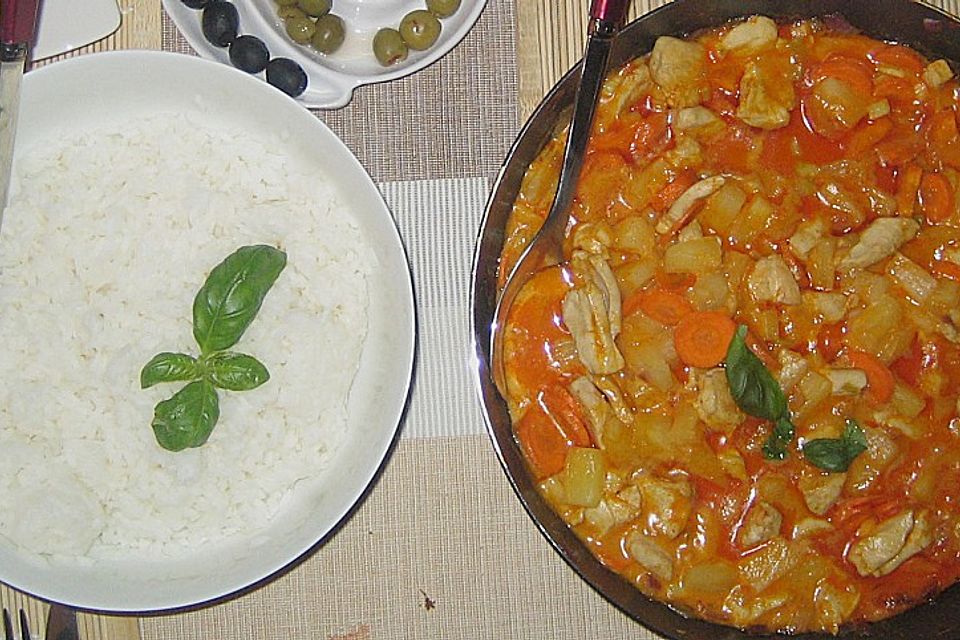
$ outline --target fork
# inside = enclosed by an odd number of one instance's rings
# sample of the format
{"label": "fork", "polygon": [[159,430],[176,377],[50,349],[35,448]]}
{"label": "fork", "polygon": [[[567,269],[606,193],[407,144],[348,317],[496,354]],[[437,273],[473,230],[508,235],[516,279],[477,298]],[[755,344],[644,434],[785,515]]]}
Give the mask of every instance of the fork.
{"label": "fork", "polygon": [[[4,633],[4,640],[18,640],[17,636],[15,635],[12,621],[9,613],[5,607],[2,611],[2,617]],[[20,608],[19,613],[19,624],[21,635],[19,640],[27,640],[31,640],[26,614],[24,610]]]}

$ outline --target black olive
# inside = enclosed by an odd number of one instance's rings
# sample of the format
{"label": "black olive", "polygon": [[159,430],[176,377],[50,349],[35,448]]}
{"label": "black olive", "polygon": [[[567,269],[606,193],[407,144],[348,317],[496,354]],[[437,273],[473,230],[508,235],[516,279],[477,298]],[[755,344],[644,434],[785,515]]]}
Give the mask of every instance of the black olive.
{"label": "black olive", "polygon": [[274,58],[266,66],[266,81],[292,97],[298,96],[305,91],[308,81],[306,74],[299,64],[289,58]]}
{"label": "black olive", "polygon": [[195,9],[201,9],[205,7],[209,0],[182,0],[183,4],[190,8]]}
{"label": "black olive", "polygon": [[269,50],[262,40],[252,35],[242,35],[233,40],[229,49],[229,59],[235,67],[249,73],[258,73],[266,67],[269,60]]}
{"label": "black olive", "polygon": [[236,38],[239,26],[239,17],[236,7],[231,3],[224,0],[211,0],[204,7],[202,17],[202,30],[206,39],[215,46],[226,47]]}

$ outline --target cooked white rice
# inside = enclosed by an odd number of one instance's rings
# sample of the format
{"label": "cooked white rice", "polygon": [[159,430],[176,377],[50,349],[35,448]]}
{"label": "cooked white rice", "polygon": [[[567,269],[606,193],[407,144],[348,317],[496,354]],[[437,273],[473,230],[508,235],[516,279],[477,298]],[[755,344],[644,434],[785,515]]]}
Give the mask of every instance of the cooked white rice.
{"label": "cooked white rice", "polygon": [[[341,442],[346,426],[346,401],[367,333],[367,279],[377,260],[334,190],[316,170],[271,151],[276,145],[249,132],[223,130],[181,114],[160,115],[67,139],[53,138],[19,158],[13,193],[0,228],[0,497],[0,535],[29,550],[54,558],[117,558],[146,551],[179,557],[208,543],[265,526],[303,479],[316,478]],[[256,356],[267,366],[272,378],[256,391],[220,393],[221,417],[206,446],[174,454],[159,448],[150,425],[155,404],[180,389],[182,382],[139,389],[139,370],[158,351],[198,352],[191,326],[191,302],[210,269],[240,246],[263,243],[286,250],[289,261],[236,350]]]}

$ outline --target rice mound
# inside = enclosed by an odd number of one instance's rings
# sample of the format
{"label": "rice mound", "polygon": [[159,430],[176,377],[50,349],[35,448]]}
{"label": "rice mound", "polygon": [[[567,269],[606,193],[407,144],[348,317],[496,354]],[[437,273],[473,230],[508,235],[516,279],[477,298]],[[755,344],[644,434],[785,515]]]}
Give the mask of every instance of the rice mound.
{"label": "rice mound", "polygon": [[[359,364],[367,327],[367,278],[376,266],[376,256],[339,200],[335,186],[271,149],[271,143],[251,132],[228,131],[190,115],[169,113],[46,141],[18,156],[11,199],[0,228],[0,416],[0,535],[25,549],[57,561],[151,555],[183,556],[240,532],[250,533],[266,526],[300,482],[317,478],[345,436],[347,398]],[[159,448],[150,426],[155,404],[176,392],[184,383],[161,384],[145,391],[139,388],[139,370],[156,352],[177,351],[199,355],[192,335],[191,302],[210,270],[240,245],[267,244],[286,250],[289,260],[254,321],[234,349],[257,357],[268,369],[272,378],[257,390],[220,393],[221,418],[206,445],[174,454]]]}

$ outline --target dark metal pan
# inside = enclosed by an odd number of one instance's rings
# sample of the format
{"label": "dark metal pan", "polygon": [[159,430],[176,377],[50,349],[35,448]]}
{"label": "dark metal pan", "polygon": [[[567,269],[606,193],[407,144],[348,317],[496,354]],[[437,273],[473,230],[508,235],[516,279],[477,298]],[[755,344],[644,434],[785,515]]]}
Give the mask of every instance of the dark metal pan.
{"label": "dark metal pan", "polygon": [[[657,633],[675,640],[740,640],[759,636],[686,616],[642,594],[626,580],[602,566],[539,495],[514,438],[508,411],[490,376],[490,335],[497,294],[497,266],[504,239],[504,228],[525,171],[555,130],[567,120],[576,87],[576,68],[561,79],[526,123],[504,162],[487,205],[476,246],[471,294],[477,382],[488,430],[499,459],[520,500],[541,532],[570,566],[599,593],[633,619]],[[778,20],[832,15],[840,16],[856,29],[875,38],[907,44],[931,58],[947,58],[957,70],[960,62],[960,20],[922,2],[902,0],[676,0],[632,22],[618,37],[610,59],[613,68],[649,51],[660,35],[682,36],[738,18],[760,13]],[[887,620],[843,631],[840,637],[894,640],[960,640],[960,584],[928,602]],[[769,634],[763,637],[807,640],[833,636]]]}

